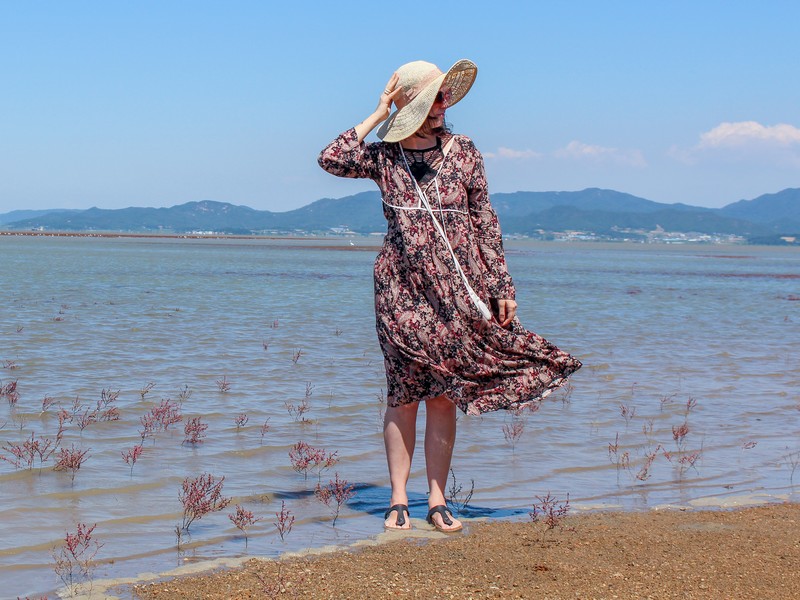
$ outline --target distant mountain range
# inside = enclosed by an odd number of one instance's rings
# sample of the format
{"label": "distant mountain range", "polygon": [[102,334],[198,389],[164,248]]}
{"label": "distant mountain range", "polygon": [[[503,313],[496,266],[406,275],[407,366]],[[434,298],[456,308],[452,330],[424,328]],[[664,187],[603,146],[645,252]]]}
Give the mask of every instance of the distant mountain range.
{"label": "distant mountain range", "polygon": [[[492,194],[492,200],[505,234],[546,237],[553,232],[582,231],[609,238],[629,237],[639,232],[659,231],[741,236],[756,241],[776,241],[783,237],[800,237],[800,188],[790,188],[774,194],[766,194],[751,200],[741,200],[719,209],[656,202],[612,190],[592,188],[574,192],[521,192]],[[7,230],[88,231],[144,233],[149,232],[177,233],[204,232],[245,235],[279,233],[326,233],[347,231],[359,234],[383,232],[386,228],[379,192],[371,191],[337,199],[325,198],[298,209],[284,212],[259,211],[248,207],[207,200],[187,203],[167,208],[145,208],[25,211],[15,211],[0,215],[0,227]]]}

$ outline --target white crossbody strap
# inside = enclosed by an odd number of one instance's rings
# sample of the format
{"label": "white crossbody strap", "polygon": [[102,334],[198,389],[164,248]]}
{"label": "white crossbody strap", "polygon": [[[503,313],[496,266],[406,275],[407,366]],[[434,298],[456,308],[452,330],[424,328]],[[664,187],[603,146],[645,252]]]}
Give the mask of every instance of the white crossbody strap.
{"label": "white crossbody strap", "polygon": [[[486,321],[491,320],[492,314],[489,308],[481,299],[472,287],[463,271],[446,234],[442,226],[436,218],[428,200],[418,183],[411,172],[410,167],[403,151],[402,146],[400,146],[401,152],[405,165],[414,184],[418,195],[421,202],[429,214],[431,218],[435,228],[445,243],[448,249],[455,266],[456,271],[460,276],[467,292],[473,303]],[[440,193],[438,185],[438,172],[434,180],[434,184],[439,202],[440,207],[442,205]],[[451,138],[443,149],[443,156],[445,158],[453,143],[454,138]]]}

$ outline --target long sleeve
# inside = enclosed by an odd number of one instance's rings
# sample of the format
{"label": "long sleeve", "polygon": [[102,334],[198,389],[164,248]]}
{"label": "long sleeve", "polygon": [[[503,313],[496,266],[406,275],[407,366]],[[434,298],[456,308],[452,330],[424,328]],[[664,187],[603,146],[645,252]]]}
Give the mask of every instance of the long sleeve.
{"label": "long sleeve", "polygon": [[486,267],[486,278],[485,283],[491,298],[515,299],[515,288],[511,277],[508,271],[505,259],[501,232],[498,218],[490,202],[483,160],[477,149],[472,146],[476,156],[475,166],[467,188],[469,212],[472,227],[481,257]]}
{"label": "long sleeve", "polygon": [[377,179],[379,171],[380,144],[359,142],[354,127],[342,133],[323,149],[318,158],[318,163],[326,171],[339,177]]}

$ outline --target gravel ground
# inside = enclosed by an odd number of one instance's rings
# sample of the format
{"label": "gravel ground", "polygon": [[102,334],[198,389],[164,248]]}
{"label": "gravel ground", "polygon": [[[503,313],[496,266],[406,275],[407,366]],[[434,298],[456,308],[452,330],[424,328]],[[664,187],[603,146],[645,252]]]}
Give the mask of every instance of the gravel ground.
{"label": "gravel ground", "polygon": [[[530,521],[471,523],[461,533],[435,539],[405,538],[359,549],[277,561],[251,560],[243,567],[134,587],[134,597],[144,600],[181,598],[204,599],[274,598],[285,599],[349,599],[452,598],[457,600],[495,598],[554,599],[800,599],[800,505],[788,503],[724,511],[668,510],[637,513],[609,512],[565,516],[554,530]],[[413,521],[418,530],[429,526],[418,520]]]}

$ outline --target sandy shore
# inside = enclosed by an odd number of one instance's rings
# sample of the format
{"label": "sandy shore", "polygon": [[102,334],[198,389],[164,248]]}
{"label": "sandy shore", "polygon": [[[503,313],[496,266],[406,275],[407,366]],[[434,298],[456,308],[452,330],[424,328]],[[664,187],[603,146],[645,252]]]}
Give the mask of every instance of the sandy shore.
{"label": "sandy shore", "polygon": [[[665,510],[640,513],[606,512],[566,516],[556,529],[546,531],[544,524],[529,521],[470,523],[464,533],[424,540],[411,536],[360,549],[273,561],[250,560],[242,567],[133,587],[134,597],[145,600],[173,598],[214,599],[262,598],[334,599],[426,598],[623,599],[800,599],[800,504],[787,503],[732,510]],[[418,531],[429,527],[421,521],[413,520]]]}

